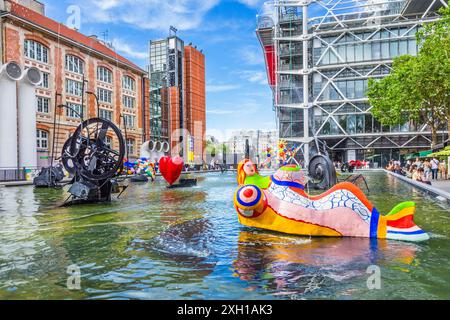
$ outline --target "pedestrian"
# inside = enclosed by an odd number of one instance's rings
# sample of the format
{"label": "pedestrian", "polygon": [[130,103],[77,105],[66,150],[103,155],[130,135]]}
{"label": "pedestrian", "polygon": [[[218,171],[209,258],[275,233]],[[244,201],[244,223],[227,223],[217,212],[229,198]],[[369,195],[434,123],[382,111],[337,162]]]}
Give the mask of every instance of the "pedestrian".
{"label": "pedestrian", "polygon": [[419,168],[417,171],[419,177],[418,177],[417,181],[421,182],[428,185],[431,185],[431,183],[428,178],[426,174],[425,173],[425,169],[423,168]]}
{"label": "pedestrian", "polygon": [[417,157],[415,163],[414,161],[414,165],[418,168],[422,168],[423,166],[423,164],[421,160]]}
{"label": "pedestrian", "polygon": [[424,170],[424,174],[425,176],[429,181],[431,173],[432,172],[431,169],[431,163],[428,159],[425,159],[424,163],[423,161],[423,165],[422,167]]}
{"label": "pedestrian", "polygon": [[440,174],[440,178],[444,180],[447,180],[447,169],[445,160],[444,160],[440,163],[439,168]]}
{"label": "pedestrian", "polygon": [[433,158],[430,162],[431,166],[432,176],[432,180],[437,180],[438,176],[439,165],[439,161],[435,158]]}

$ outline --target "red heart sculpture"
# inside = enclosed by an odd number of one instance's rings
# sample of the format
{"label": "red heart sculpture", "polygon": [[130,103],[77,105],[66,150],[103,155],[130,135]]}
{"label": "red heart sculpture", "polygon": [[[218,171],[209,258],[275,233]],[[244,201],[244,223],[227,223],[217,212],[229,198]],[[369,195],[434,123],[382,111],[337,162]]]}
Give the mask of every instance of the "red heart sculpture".
{"label": "red heart sculpture", "polygon": [[183,168],[184,162],[182,158],[178,156],[177,156],[173,158],[166,156],[167,157],[162,157],[159,162],[159,169],[162,175],[167,182],[171,185],[180,177]]}

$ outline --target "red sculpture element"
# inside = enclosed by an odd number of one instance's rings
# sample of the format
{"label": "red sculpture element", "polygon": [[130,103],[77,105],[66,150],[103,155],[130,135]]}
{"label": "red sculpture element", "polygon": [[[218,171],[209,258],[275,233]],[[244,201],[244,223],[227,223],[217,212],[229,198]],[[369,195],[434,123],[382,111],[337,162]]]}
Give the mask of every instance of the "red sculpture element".
{"label": "red sculpture element", "polygon": [[173,158],[166,156],[167,157],[162,157],[159,162],[159,169],[162,175],[167,182],[171,185],[180,177],[183,168],[184,162],[182,158],[178,156],[177,156]]}
{"label": "red sculpture element", "polygon": [[353,167],[359,168],[362,167],[363,164],[362,163],[360,160],[351,160],[350,162],[349,160],[349,165]]}

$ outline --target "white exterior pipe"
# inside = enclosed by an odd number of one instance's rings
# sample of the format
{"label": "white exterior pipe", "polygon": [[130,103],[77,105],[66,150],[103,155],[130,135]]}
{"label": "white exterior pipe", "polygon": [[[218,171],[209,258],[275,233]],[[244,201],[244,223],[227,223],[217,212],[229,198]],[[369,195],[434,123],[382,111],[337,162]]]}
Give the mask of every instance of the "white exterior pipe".
{"label": "white exterior pipe", "polygon": [[[17,96],[16,94],[17,80],[19,80],[22,73],[21,69],[18,63],[14,62],[9,62],[0,68],[0,151],[0,168],[9,169],[13,169],[18,167],[17,125]],[[36,141],[36,133],[32,136]]]}
{"label": "white exterior pipe", "polygon": [[42,80],[42,73],[36,68],[33,67],[26,70],[19,81],[18,110],[18,119],[19,147],[19,167],[22,168],[37,169],[37,163],[36,118],[36,87]]}
{"label": "white exterior pipe", "polygon": [[149,145],[150,141],[146,141],[148,142],[144,142],[141,146],[140,155],[141,158],[145,158],[149,159],[151,155],[149,148]]}

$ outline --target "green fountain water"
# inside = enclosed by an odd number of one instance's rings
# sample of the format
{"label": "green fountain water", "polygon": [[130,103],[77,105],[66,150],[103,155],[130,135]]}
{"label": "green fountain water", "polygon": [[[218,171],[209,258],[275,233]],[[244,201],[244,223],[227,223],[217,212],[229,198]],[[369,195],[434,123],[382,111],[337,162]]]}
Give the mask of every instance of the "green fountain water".
{"label": "green fountain water", "polygon": [[[404,183],[382,173],[371,173],[366,175],[371,190],[369,197],[381,213],[389,212],[398,202],[410,200],[417,202],[416,223],[432,235],[430,241],[423,243],[411,243],[350,238],[341,239],[296,237],[246,228],[239,225],[232,201],[236,185],[234,173],[201,175],[197,188],[168,190],[162,182],[132,185],[122,197],[110,204],[77,206],[64,208],[58,207],[68,197],[64,190],[36,190],[31,187],[11,188],[0,188],[0,299],[348,299],[450,299],[450,209]],[[74,265],[81,269],[80,290],[70,290],[67,285],[68,267]],[[381,273],[381,289],[369,289],[367,268],[372,265],[379,266]]]}

